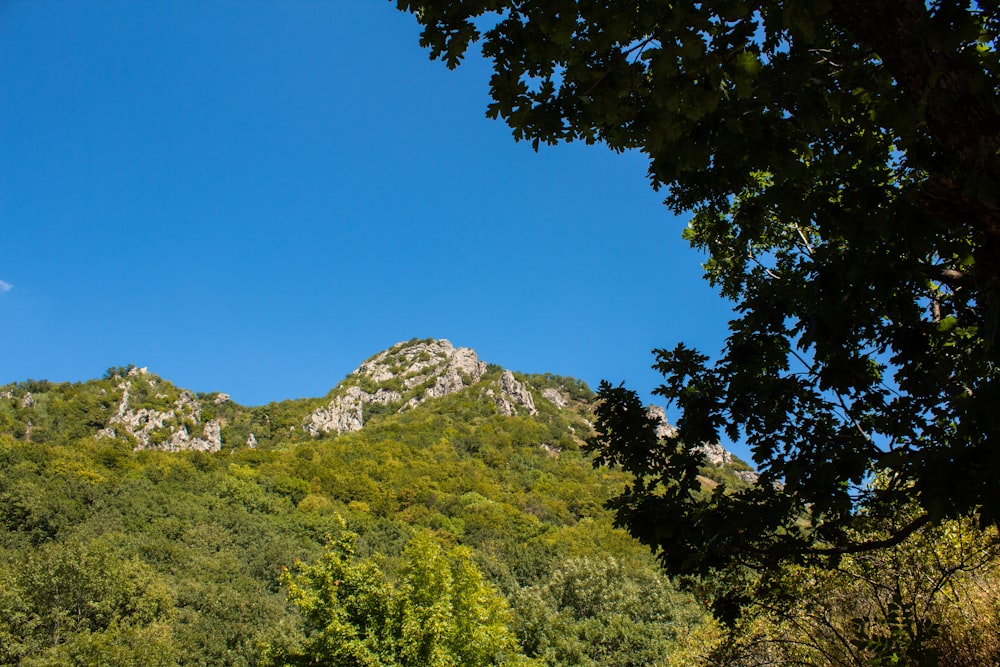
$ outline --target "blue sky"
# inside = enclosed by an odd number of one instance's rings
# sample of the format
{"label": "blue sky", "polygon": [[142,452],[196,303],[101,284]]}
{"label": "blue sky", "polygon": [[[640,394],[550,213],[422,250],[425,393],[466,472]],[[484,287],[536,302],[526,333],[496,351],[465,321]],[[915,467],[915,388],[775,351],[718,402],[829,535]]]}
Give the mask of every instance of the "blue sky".
{"label": "blue sky", "polygon": [[4,1],[0,13],[0,384],[30,378],[77,382],[99,376],[110,366],[134,363],[195,391],[226,391],[244,405],[325,393],[366,357],[400,340],[435,336],[476,349],[482,359],[519,371],[574,375],[595,386],[602,377],[647,392],[657,384],[649,350],[683,341],[715,354],[723,341],[730,309],[701,278],[700,258],[680,237],[685,220],[673,218],[646,182],[644,157],[580,144],[533,150],[513,141],[505,125],[486,119],[488,65],[472,59],[453,73],[418,46],[417,23],[385,0],[337,0],[329,2]]}

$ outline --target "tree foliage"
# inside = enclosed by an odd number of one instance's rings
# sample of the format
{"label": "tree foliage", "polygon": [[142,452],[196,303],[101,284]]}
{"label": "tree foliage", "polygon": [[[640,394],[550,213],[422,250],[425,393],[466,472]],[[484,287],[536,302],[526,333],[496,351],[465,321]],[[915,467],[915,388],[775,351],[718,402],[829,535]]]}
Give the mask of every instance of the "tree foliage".
{"label": "tree foliage", "polygon": [[590,667],[605,665],[632,667],[699,664],[716,639],[714,625],[705,622],[704,610],[686,602],[686,596],[675,591],[660,572],[630,568],[610,557],[596,558],[574,558],[558,564],[544,581],[518,592],[515,627],[523,648],[529,656],[541,658],[547,665]]}
{"label": "tree foliage", "polygon": [[[538,396],[536,415],[504,416],[476,386],[396,414],[375,416],[357,433],[314,437],[294,429],[317,404],[311,398],[251,408],[201,395],[202,405],[227,422],[220,452],[135,450],[134,437],[98,435],[118,411],[125,382],[131,382],[130,405],[143,408],[190,394],[153,375],[138,374],[73,384],[36,381],[0,387],[0,462],[0,665],[173,665],[246,667],[261,664],[263,646],[270,643],[272,658],[305,661],[306,636],[321,636],[304,610],[289,601],[279,578],[283,564],[296,573],[295,561],[319,566],[330,534],[346,538],[336,517],[343,516],[358,534],[351,556],[334,562],[357,580],[368,571],[375,598],[402,602],[380,627],[374,616],[341,614],[342,626],[388,628],[385,641],[372,644],[394,660],[422,664],[453,659],[459,664],[483,664],[489,652],[515,635],[500,626],[519,611],[520,590],[538,585],[564,560],[614,553],[624,577],[648,577],[657,567],[644,548],[614,526],[604,503],[625,481],[622,472],[592,466],[579,436],[588,433],[594,395],[579,381],[552,376],[521,376],[533,390],[571,391],[576,399],[562,409]],[[703,613],[686,597],[680,597],[677,614],[703,622]],[[673,629],[663,624],[646,628],[650,645]],[[363,599],[341,597],[339,609],[363,609]],[[250,431],[259,436],[256,448],[243,445]],[[512,645],[506,661],[517,661],[520,649]],[[443,604],[439,590],[450,590],[451,604]],[[407,654],[400,653],[399,637],[406,637]]]}
{"label": "tree foliage", "polygon": [[[646,0],[398,0],[424,27],[420,43],[453,68],[477,39],[494,67],[488,115],[506,120],[516,139],[544,145],[577,140],[646,153],[652,186],[666,188],[669,208],[693,213],[685,237],[707,255],[706,277],[737,305],[726,346],[716,361],[683,345],[656,352],[656,366],[667,378],[659,392],[682,409],[676,437],[658,443],[626,390],[602,388],[600,460],[633,471],[637,481],[616,502],[619,521],[660,553],[673,573],[698,573],[745,564],[766,569],[786,560],[893,546],[926,524],[976,511],[985,524],[1000,519],[998,323],[1000,319],[1000,103],[998,97],[1000,6],[995,2],[899,0],[662,2]],[[700,495],[697,445],[724,435],[749,444],[762,479],[750,490]],[[853,529],[860,512],[890,514],[903,505],[918,510],[891,534],[874,540]]]}
{"label": "tree foliage", "polygon": [[19,563],[0,566],[0,664],[47,665],[71,665],[100,664],[127,667],[143,665],[171,666],[177,664],[177,649],[170,626],[173,603],[170,592],[148,567],[134,558],[122,560],[103,539],[86,543],[52,543],[24,552]]}
{"label": "tree foliage", "polygon": [[[953,667],[974,667],[996,663],[1000,657],[1000,632],[998,610],[998,545],[995,529],[981,530],[967,517],[921,528],[907,541],[895,547],[845,556],[832,568],[787,567],[771,585],[771,593],[755,599],[736,628],[715,650],[714,661],[720,664],[760,665],[787,664],[833,665],[935,665]],[[892,525],[880,520],[867,526],[867,535],[892,533]]]}
{"label": "tree foliage", "polygon": [[301,610],[305,623],[305,634],[292,645],[271,647],[270,663],[277,665],[305,665],[320,664],[348,667],[374,666],[449,667],[459,665],[471,667],[505,664],[530,664],[518,657],[515,637],[507,628],[508,609],[502,595],[485,581],[464,548],[445,549],[426,533],[418,534],[404,552],[399,584],[391,583],[373,558],[360,559],[355,556],[356,535],[345,530],[342,523],[339,534],[330,541],[323,556],[315,564],[299,566],[294,574],[286,570],[282,578],[289,591],[289,599]]}

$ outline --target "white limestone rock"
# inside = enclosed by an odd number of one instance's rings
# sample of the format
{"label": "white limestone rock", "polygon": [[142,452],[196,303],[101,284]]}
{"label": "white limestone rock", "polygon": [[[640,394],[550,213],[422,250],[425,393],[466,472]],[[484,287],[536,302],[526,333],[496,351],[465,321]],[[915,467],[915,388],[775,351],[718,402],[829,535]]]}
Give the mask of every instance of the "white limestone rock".
{"label": "white limestone rock", "polygon": [[512,416],[516,414],[516,408],[508,399],[502,396],[498,396],[492,388],[485,391],[485,396],[493,401],[499,414],[506,416]]}
{"label": "white limestone rock", "polygon": [[[396,379],[401,379],[404,389],[411,389],[435,378],[445,375],[461,379],[462,387],[477,383],[486,372],[486,364],[480,361],[474,351],[468,348],[454,348],[450,341],[443,339],[398,343],[361,364],[349,377],[364,378],[375,384],[383,384]],[[458,385],[452,378],[444,384],[453,387]]]}
{"label": "white limestone rock", "polygon": [[667,421],[665,411],[663,407],[655,405],[649,405],[646,409],[648,417],[656,420],[657,424],[656,429],[656,434],[658,438],[662,438],[675,437],[678,430]]}
{"label": "white limestone rock", "polygon": [[456,368],[447,368],[442,374],[437,376],[434,385],[428,388],[419,400],[421,402],[430,398],[439,398],[458,391],[462,389],[466,386],[462,376]]}
{"label": "white limestone rock", "polygon": [[515,406],[520,406],[526,409],[530,415],[536,415],[537,411],[532,395],[525,385],[519,382],[509,370],[504,370],[497,384],[498,392],[492,396],[499,412],[504,415],[511,416],[518,413]]}
{"label": "white limestone rock", "polygon": [[[126,379],[119,385],[122,395],[116,412],[109,420],[107,425],[96,434],[98,438],[116,437],[120,434],[126,434],[137,440],[134,450],[151,449],[170,451],[196,450],[213,452],[221,449],[221,421],[214,419],[203,424],[201,437],[192,436],[186,424],[201,425],[201,404],[190,391],[181,391],[170,410],[158,410],[147,408],[132,409],[129,404],[133,381],[145,382],[146,368],[130,370]],[[148,380],[149,386],[154,386],[154,381]]]}
{"label": "white limestone rock", "polygon": [[[702,453],[709,464],[720,467],[733,461],[733,454],[717,443],[702,443],[693,449]],[[647,415],[657,421],[656,434],[658,438],[674,437],[677,433],[677,429],[667,422],[664,408],[656,405],[649,405],[647,409]]]}
{"label": "white limestone rock", "polygon": [[402,395],[397,391],[384,388],[381,388],[372,393],[361,392],[360,395],[364,403],[374,403],[382,405],[387,405],[391,403],[402,401]]}
{"label": "white limestone rock", "polygon": [[702,443],[693,449],[702,452],[707,462],[716,466],[722,466],[733,461],[733,454],[717,443]]}
{"label": "white limestone rock", "polygon": [[336,397],[324,408],[320,408],[311,413],[308,420],[302,427],[313,436],[333,431],[340,433],[359,430],[363,427],[363,402],[360,397],[366,393],[357,387],[350,387],[346,394]]}
{"label": "white limestone rock", "polygon": [[[313,435],[335,431],[341,433],[360,429],[364,422],[363,415],[364,405],[374,403],[385,405],[399,403],[398,411],[413,408],[429,399],[442,397],[454,393],[479,382],[486,371],[486,364],[480,361],[474,351],[468,348],[455,348],[448,340],[411,341],[399,343],[367,360],[351,373],[344,382],[350,386],[343,392],[333,397],[329,404],[312,412],[302,426]],[[370,388],[374,385],[390,385],[403,390],[383,386],[371,391],[364,391],[358,384]]]}
{"label": "white limestone rock", "polygon": [[213,419],[205,423],[202,437],[191,437],[185,425],[178,428],[172,428],[171,434],[167,440],[157,445],[150,445],[144,448],[168,451],[198,451],[215,452],[221,448],[221,422]]}
{"label": "white limestone rock", "polygon": [[553,388],[546,388],[541,391],[543,398],[544,398],[555,405],[560,408],[566,407],[569,403],[568,399],[559,391]]}

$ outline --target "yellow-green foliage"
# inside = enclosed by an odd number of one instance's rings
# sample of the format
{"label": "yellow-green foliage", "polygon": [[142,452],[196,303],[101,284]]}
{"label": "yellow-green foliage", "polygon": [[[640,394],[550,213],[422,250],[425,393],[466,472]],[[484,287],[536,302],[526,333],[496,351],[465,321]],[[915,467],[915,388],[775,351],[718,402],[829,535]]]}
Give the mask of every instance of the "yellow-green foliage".
{"label": "yellow-green foliage", "polygon": [[342,523],[316,563],[297,565],[294,572],[284,570],[282,577],[291,602],[299,609],[304,621],[301,635],[282,638],[264,647],[267,665],[323,664],[338,667],[369,665],[420,667],[486,667],[490,665],[530,664],[518,651],[516,639],[507,626],[510,615],[504,598],[483,577],[472,561],[470,551],[462,547],[444,547],[427,532],[419,532],[406,547],[396,577],[389,578],[375,558],[358,558],[355,554],[356,535],[345,530]]}
{"label": "yellow-green foliage", "polygon": [[[0,437],[0,575],[5,583],[6,616],[1,643],[19,652],[5,661],[27,664],[115,664],[258,665],[262,646],[285,646],[305,631],[303,611],[288,602],[279,578],[282,566],[320,562],[329,536],[339,534],[338,513],[358,535],[353,563],[376,563],[395,599],[418,599],[420,577],[444,576],[443,562],[452,586],[482,592],[493,602],[476,612],[469,596],[454,598],[447,626],[468,639],[482,627],[489,634],[446,650],[486,651],[511,662],[523,651],[508,640],[514,636],[506,608],[517,614],[518,591],[542,584],[568,558],[595,558],[612,551],[624,570],[648,577],[657,570],[648,553],[612,525],[603,502],[625,484],[622,474],[593,467],[579,444],[589,433],[584,402],[562,411],[539,399],[539,416],[503,417],[477,386],[401,413],[374,416],[360,433],[310,438],[298,428],[316,401],[290,401],[252,409],[200,397],[224,423],[222,452],[131,451],[134,443],[122,438],[94,438],[121,400],[121,376],[84,384],[16,386],[0,406],[9,428]],[[53,637],[42,632],[43,621],[12,621],[17,618],[47,619],[52,607],[25,594],[26,586],[6,584],[29,555],[76,548],[103,545],[129,568],[131,581],[151,584],[124,589],[111,616],[86,626],[64,623]],[[80,604],[108,607],[107,596],[74,575],[59,579],[76,587]],[[414,603],[409,610],[408,632],[425,624],[423,605]],[[164,602],[152,616],[127,610],[147,608],[154,591]],[[259,440],[257,450],[243,446],[250,432]],[[532,387],[550,386],[545,378],[530,376]],[[166,392],[166,382],[156,379],[152,391]],[[29,388],[35,403],[20,406]],[[476,663],[470,652],[457,664]]]}
{"label": "yellow-green foliage", "polygon": [[[115,379],[77,385],[19,384],[0,406],[9,429],[0,435],[0,664],[256,665],[266,656],[274,664],[306,664],[320,654],[328,664],[364,664],[364,654],[386,665],[478,664],[609,665],[790,664],[877,663],[924,653],[956,667],[997,661],[1000,611],[995,537],[964,520],[925,530],[888,553],[843,557],[833,569],[788,568],[781,577],[761,580],[746,572],[721,573],[684,594],[663,576],[647,551],[614,525],[603,503],[623,490],[628,479],[618,471],[594,467],[580,443],[587,435],[588,391],[563,377],[521,376],[534,389],[554,387],[573,399],[565,410],[538,399],[539,415],[504,417],[473,387],[404,412],[376,416],[360,432],[312,438],[294,429],[314,403],[294,401],[251,409],[228,402],[210,404],[232,435],[220,453],[133,451],[129,440],[93,437],[119,399]],[[735,634],[725,634],[706,614],[713,590],[736,583],[748,590],[746,616]],[[734,487],[741,464],[703,472]],[[870,539],[881,539],[889,530],[873,518],[866,530]],[[257,450],[241,446],[250,431],[259,437]],[[343,593],[346,580],[358,584],[350,595]],[[21,406],[30,388],[34,404]]]}
{"label": "yellow-green foliage", "polygon": [[[746,616],[716,653],[720,662],[744,664],[878,665],[933,665],[963,667],[996,664],[1000,658],[1000,544],[995,529],[981,530],[971,517],[924,528],[899,545],[884,550],[846,555],[831,562],[827,568],[791,566],[781,571],[747,610]],[[892,520],[872,520],[867,537],[876,540],[890,533],[894,521],[906,520],[906,510]]]}

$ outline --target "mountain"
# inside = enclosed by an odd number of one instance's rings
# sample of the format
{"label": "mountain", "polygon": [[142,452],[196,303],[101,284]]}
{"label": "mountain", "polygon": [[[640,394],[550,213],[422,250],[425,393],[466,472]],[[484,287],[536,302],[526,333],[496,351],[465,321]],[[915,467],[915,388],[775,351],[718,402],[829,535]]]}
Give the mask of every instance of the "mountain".
{"label": "mountain", "polygon": [[[595,394],[580,380],[548,374],[521,374],[481,361],[473,350],[430,339],[402,342],[364,361],[325,396],[242,407],[224,393],[199,393],[181,388],[141,367],[111,368],[102,378],[76,384],[29,380],[0,387],[0,664],[256,665],[267,659],[268,646],[294,644],[303,631],[301,615],[287,603],[281,572],[323,557],[324,545],[347,529],[357,534],[355,556],[395,581],[407,571],[407,545],[422,534],[466,550],[486,581],[502,595],[521,649],[540,664],[654,664],[667,651],[683,656],[713,627],[701,606],[663,577],[648,551],[617,528],[604,504],[629,481],[622,472],[593,466],[584,445],[591,436]],[[748,467],[724,451],[703,469],[705,484],[738,483]]]}
{"label": "mountain", "polygon": [[514,415],[520,407],[529,414],[537,414],[531,393],[509,371],[503,370],[497,380],[471,348],[456,348],[447,340],[424,339],[399,343],[365,361],[330,393],[328,404],[313,411],[303,426],[312,436],[333,431],[340,433],[359,430],[363,427],[366,408],[382,414],[411,409],[430,399],[442,397],[472,386],[480,386],[483,398],[491,400],[501,414]]}
{"label": "mountain", "polygon": [[[143,368],[131,366],[108,369],[103,379],[75,384],[31,380],[0,387],[0,431],[29,441],[57,440],[91,435],[97,438],[125,439],[137,450],[194,451],[215,452],[225,448],[256,447],[263,441],[272,445],[300,438],[303,433],[314,438],[360,431],[370,419],[406,412],[426,402],[464,391],[502,416],[538,416],[542,412],[548,414],[563,411],[577,421],[575,435],[589,435],[594,396],[584,382],[564,376],[518,374],[480,360],[475,351],[443,339],[412,339],[395,345],[368,358],[322,398],[290,400],[259,407],[244,407],[233,402],[227,393],[196,393],[176,386]],[[748,468],[717,444],[702,445],[708,462],[717,467],[733,465],[740,470]],[[649,406],[650,415],[659,421],[661,437],[673,431],[661,407]]]}

